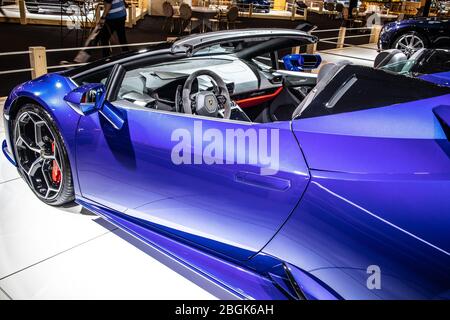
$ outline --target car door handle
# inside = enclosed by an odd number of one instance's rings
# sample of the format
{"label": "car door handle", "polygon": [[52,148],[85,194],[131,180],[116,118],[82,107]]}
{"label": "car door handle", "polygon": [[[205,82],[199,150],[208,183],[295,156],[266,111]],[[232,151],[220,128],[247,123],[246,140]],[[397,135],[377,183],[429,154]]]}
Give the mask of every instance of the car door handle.
{"label": "car door handle", "polygon": [[235,174],[235,179],[237,182],[271,190],[284,191],[288,190],[291,186],[291,182],[290,180],[277,177],[269,175],[261,175],[257,173],[248,172],[244,171],[240,171]]}

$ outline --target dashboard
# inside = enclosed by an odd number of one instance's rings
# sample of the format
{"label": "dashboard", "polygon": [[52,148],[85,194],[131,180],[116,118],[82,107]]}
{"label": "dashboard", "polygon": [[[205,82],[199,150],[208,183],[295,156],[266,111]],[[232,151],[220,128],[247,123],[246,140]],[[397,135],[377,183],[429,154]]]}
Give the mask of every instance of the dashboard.
{"label": "dashboard", "polygon": [[[181,98],[181,91],[187,79],[193,72],[206,69],[214,72],[220,76],[226,84],[232,101],[232,110],[230,119],[234,120],[259,122],[264,121],[276,121],[290,119],[293,111],[310,90],[316,85],[317,75],[312,73],[295,71],[279,70],[274,71],[270,66],[253,59],[249,61],[240,59],[231,54],[226,55],[204,56],[198,56],[127,71],[124,76],[116,101],[112,101],[122,108],[147,108],[171,112],[180,112]],[[192,86],[193,92],[214,89],[214,82],[207,76],[199,76]],[[222,115],[219,109],[219,117]]]}
{"label": "dashboard", "polygon": [[[197,70],[206,69],[210,70],[218,74],[226,83],[233,100],[240,100],[251,97],[266,94],[276,90],[282,86],[282,77],[274,75],[270,72],[253,63],[241,60],[231,55],[221,55],[212,57],[194,57],[144,68],[140,68],[128,71],[125,75],[118,93],[117,100],[124,100],[141,107],[149,104],[153,105],[157,104],[158,109],[169,110],[175,103],[175,97],[178,86],[183,86],[188,76]],[[209,77],[204,76],[200,76],[197,83],[195,85],[197,90],[208,90],[213,88],[213,83]]]}

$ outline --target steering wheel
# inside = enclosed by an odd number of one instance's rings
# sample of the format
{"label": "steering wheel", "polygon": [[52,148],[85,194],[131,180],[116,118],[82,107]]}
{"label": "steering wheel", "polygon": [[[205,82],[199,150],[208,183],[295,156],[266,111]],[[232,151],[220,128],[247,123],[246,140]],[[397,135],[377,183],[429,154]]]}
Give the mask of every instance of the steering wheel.
{"label": "steering wheel", "polygon": [[[182,90],[182,102],[184,113],[189,114],[194,114],[212,117],[217,117],[220,107],[224,107],[224,118],[229,120],[231,113],[231,100],[228,89],[223,79],[219,75],[212,71],[208,70],[199,70],[192,73],[187,79]],[[213,90],[207,91],[192,92],[192,86],[194,82],[199,76],[209,76],[217,85]]]}

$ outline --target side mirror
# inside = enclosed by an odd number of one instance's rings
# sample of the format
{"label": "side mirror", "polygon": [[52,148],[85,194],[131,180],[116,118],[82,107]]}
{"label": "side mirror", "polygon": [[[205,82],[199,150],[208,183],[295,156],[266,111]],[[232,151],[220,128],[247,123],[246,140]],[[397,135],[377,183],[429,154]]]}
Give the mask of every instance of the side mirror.
{"label": "side mirror", "polygon": [[64,98],[69,104],[73,109],[82,115],[88,115],[97,111],[101,109],[105,98],[106,90],[104,85],[95,83],[93,84],[88,84],[78,87],[72,91],[67,94]]}
{"label": "side mirror", "polygon": [[89,115],[93,113],[98,112],[117,129],[121,129],[124,123],[124,120],[119,109],[118,109],[106,100],[106,89],[104,85],[99,83],[95,83],[91,84],[87,84],[76,88],[65,96],[64,99],[76,112],[84,116]]}
{"label": "side mirror", "polygon": [[322,61],[320,55],[314,54],[290,54],[283,57],[283,62],[286,70],[293,71],[299,71],[310,70],[318,68]]}

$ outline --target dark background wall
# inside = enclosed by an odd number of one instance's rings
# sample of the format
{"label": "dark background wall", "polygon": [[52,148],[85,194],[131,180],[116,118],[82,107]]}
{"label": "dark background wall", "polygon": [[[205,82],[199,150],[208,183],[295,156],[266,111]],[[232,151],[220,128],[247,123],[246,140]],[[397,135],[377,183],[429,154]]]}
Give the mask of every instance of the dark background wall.
{"label": "dark background wall", "polygon": [[[65,48],[82,46],[88,31],[77,30],[70,30],[65,27],[53,26],[24,25],[8,23],[0,23],[0,52],[21,51],[27,50],[31,46],[43,46],[47,48]],[[165,32],[163,32],[161,27],[164,21],[164,17],[154,17],[148,16],[144,19],[139,21],[133,29],[127,29],[127,37],[129,43],[160,41],[166,40],[169,35]],[[249,19],[242,18],[238,28],[257,27],[263,27],[294,28],[300,23],[299,21],[281,20]],[[0,75],[0,96],[6,96],[15,85],[30,79],[30,72],[23,72],[15,74]],[[29,68],[29,59],[28,55],[16,55],[14,56],[0,56],[0,71],[14,69]],[[341,24],[341,20],[331,19],[324,15],[310,13],[307,21],[313,24],[319,26],[319,29],[337,29]],[[59,53],[47,53],[47,63],[49,66],[58,65],[62,60],[71,61],[75,56],[77,51],[70,51]],[[320,33],[320,37],[332,37],[337,36],[337,33]],[[97,49],[91,60],[94,60],[100,57],[100,50]],[[330,48],[330,45],[320,44],[318,48],[323,49]],[[358,41],[364,43],[367,39],[362,38]],[[118,49],[114,49],[114,54],[121,51]]]}

